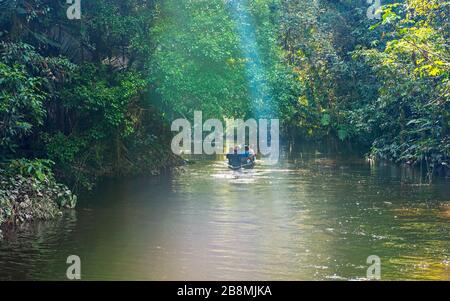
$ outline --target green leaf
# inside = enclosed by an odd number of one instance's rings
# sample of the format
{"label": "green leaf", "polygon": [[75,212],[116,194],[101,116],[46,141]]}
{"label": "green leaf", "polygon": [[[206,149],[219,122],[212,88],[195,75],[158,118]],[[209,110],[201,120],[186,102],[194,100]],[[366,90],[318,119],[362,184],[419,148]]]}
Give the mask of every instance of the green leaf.
{"label": "green leaf", "polygon": [[346,129],[342,129],[342,128],[338,130],[338,136],[341,141],[343,141],[348,137],[348,133]]}
{"label": "green leaf", "polygon": [[328,126],[330,124],[331,120],[331,118],[329,114],[325,114],[322,116],[321,123],[324,126]]}

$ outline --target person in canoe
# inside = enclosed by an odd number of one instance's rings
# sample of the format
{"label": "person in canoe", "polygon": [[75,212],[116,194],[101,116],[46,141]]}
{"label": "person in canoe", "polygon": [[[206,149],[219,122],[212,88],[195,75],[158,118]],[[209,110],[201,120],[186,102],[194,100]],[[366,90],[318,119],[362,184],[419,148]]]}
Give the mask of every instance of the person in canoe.
{"label": "person in canoe", "polygon": [[244,160],[245,158],[247,162],[254,162],[256,158],[256,156],[254,150],[247,145],[245,147],[244,156]]}
{"label": "person in canoe", "polygon": [[239,149],[236,145],[234,148],[231,148],[230,147],[229,152],[226,156],[227,160],[228,158],[228,163],[229,167],[233,169],[237,169],[240,168],[241,164],[241,154],[237,153],[239,152]]}

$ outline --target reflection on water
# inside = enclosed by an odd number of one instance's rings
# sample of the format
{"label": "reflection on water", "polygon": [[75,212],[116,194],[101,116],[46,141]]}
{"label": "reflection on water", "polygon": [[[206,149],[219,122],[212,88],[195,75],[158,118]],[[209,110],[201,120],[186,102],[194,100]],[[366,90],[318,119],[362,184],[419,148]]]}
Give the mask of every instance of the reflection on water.
{"label": "reflection on water", "polygon": [[218,161],[201,161],[187,167],[183,172],[170,176],[110,182],[100,186],[94,197],[86,198],[75,212],[66,214],[60,220],[32,225],[9,234],[8,240],[0,243],[0,279],[65,279],[67,256],[74,254],[82,257],[82,279],[179,280],[304,280],[363,279],[366,275],[368,255],[378,255],[382,262],[382,279],[450,279],[450,184],[444,180],[431,185],[423,185],[413,171],[386,164],[371,164],[361,161],[327,158],[314,155],[307,159],[300,156],[284,160],[278,167],[259,166],[253,170],[234,172],[227,169],[225,163]]}

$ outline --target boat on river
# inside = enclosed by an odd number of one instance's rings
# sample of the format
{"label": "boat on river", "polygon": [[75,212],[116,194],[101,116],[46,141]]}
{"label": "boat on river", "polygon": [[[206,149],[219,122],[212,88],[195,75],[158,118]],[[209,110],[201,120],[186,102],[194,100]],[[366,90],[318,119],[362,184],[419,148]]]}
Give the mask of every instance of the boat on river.
{"label": "boat on river", "polygon": [[256,160],[245,157],[241,154],[229,154],[227,155],[228,163],[228,168],[232,170],[249,169],[253,169],[255,166],[255,161]]}

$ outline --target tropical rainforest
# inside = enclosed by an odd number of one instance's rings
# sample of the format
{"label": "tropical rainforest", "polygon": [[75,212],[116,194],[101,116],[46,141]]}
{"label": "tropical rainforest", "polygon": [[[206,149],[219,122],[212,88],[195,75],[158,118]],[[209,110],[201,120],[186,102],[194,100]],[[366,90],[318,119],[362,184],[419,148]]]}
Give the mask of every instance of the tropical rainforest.
{"label": "tropical rainforest", "polygon": [[[410,0],[384,1],[370,13],[371,5],[378,1],[352,0],[80,0],[79,17],[69,17],[77,1],[47,0],[0,0],[0,221],[19,221],[56,215],[55,207],[74,207],[77,198],[70,192],[92,188],[98,179],[107,176],[124,176],[155,173],[180,163],[170,149],[170,122],[179,117],[192,118],[194,110],[219,118],[275,117],[279,119],[283,140],[323,143],[338,151],[361,150],[370,157],[414,166],[425,165],[430,177],[449,174],[450,154],[449,121],[450,79],[450,2],[442,0]],[[33,199],[51,199],[57,201],[47,211],[39,207],[38,214],[26,213],[20,215],[14,202],[33,202]]]}

